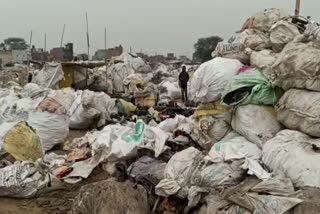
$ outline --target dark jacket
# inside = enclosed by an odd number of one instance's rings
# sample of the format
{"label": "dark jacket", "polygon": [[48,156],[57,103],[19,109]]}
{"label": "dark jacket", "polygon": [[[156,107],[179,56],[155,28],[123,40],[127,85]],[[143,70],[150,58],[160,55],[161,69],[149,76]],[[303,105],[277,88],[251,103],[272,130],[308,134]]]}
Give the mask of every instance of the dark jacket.
{"label": "dark jacket", "polygon": [[187,84],[189,80],[189,75],[186,71],[182,71],[179,75],[179,83],[181,88],[186,88],[187,86]]}

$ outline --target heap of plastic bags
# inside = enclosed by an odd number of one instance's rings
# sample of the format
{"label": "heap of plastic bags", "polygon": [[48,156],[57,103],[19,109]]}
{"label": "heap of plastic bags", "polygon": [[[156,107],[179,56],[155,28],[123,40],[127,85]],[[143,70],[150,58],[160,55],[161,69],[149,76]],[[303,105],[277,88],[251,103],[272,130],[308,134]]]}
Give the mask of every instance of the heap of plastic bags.
{"label": "heap of plastic bags", "polygon": [[[319,154],[320,89],[318,81],[320,41],[316,34],[318,26],[308,19],[306,26],[296,25],[294,19],[278,9],[267,9],[254,15],[247,20],[238,34],[228,41],[221,42],[214,52],[215,58],[201,65],[195,72],[189,83],[191,98],[198,106],[191,115],[183,112],[173,114],[168,108],[157,111],[154,107],[143,112],[131,103],[122,99],[114,99],[102,92],[85,91],[75,91],[71,89],[52,89],[56,84],[55,78],[43,78],[45,82],[54,83],[42,85],[29,84],[23,88],[2,89],[0,93],[0,196],[24,198],[37,196],[41,193],[60,184],[69,185],[89,183],[82,187],[69,210],[74,214],[105,213],[109,212],[122,213],[125,206],[128,213],[185,213],[200,214],[223,213],[300,214],[308,206],[306,213],[320,213],[317,204],[320,171],[318,166]],[[176,75],[163,64],[153,69],[140,58],[131,54],[123,54],[108,67],[100,70],[102,75],[112,78],[113,91],[137,98],[159,94],[159,104],[179,99],[181,95]],[[90,183],[90,178],[100,170],[116,178]],[[70,132],[69,128],[88,131],[82,136],[66,143],[66,137]],[[314,190],[314,195],[308,193],[306,189]],[[154,82],[160,86],[153,89]]]}

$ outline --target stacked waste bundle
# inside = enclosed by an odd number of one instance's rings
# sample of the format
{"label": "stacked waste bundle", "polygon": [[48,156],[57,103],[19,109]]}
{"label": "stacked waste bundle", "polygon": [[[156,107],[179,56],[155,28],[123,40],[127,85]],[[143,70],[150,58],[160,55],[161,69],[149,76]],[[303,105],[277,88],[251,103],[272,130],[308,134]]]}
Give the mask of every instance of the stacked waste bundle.
{"label": "stacked waste bundle", "polygon": [[[204,204],[198,213],[215,213],[222,209],[227,213],[285,213],[289,211],[293,213],[304,213],[303,209],[308,209],[308,213],[318,213],[320,209],[313,197],[319,196],[318,185],[319,169],[314,165],[320,157],[317,152],[319,147],[318,142],[314,137],[320,137],[317,127],[318,118],[317,103],[318,84],[317,79],[319,67],[319,48],[318,25],[309,20],[301,20],[296,24],[297,18],[286,15],[283,11],[276,9],[267,9],[256,14],[248,19],[239,33],[227,42],[221,42],[213,53],[214,59],[203,64],[197,69],[191,82],[191,96],[199,105],[193,117],[193,136],[201,147],[202,151],[209,151],[202,164],[194,157],[199,157],[201,153],[186,151],[186,155],[178,158],[176,163],[169,161],[165,171],[165,177],[156,188],[158,194],[163,196],[174,195],[187,198],[191,207],[199,201]],[[210,167],[213,171],[217,162],[226,166],[220,166],[219,172],[229,169],[235,174],[238,170],[239,175],[224,173],[227,178],[218,180],[222,183],[217,185],[212,181],[206,184],[205,168]],[[270,184],[269,188],[253,189],[264,183]],[[189,158],[180,165],[178,160],[184,160],[184,156]],[[242,159],[244,163],[234,164]],[[284,189],[291,190],[283,194]],[[233,165],[227,166],[231,161]],[[212,179],[219,173],[215,173]],[[278,201],[272,205],[272,201]]]}

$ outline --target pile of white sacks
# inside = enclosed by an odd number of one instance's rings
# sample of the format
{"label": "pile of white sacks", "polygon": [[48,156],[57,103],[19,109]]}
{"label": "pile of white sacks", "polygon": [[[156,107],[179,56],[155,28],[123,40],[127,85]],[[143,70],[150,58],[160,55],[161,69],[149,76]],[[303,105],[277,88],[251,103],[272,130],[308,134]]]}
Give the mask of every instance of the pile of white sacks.
{"label": "pile of white sacks", "polygon": [[[317,34],[319,28],[313,21],[307,20],[308,24],[302,27],[292,23],[293,17],[278,9],[267,9],[254,15],[247,20],[241,31],[228,41],[221,42],[213,53],[214,59],[201,65],[191,81],[191,89],[192,99],[200,104],[192,120],[193,125],[201,132],[197,141],[202,147],[202,151],[191,147],[176,154],[171,158],[165,169],[165,176],[156,187],[156,194],[163,196],[173,195],[188,199],[190,208],[199,203],[205,204],[197,213],[275,213],[320,213],[320,208],[314,200],[318,195],[308,194],[309,189],[320,189],[320,168],[317,163],[320,159],[320,104],[320,40]],[[238,101],[226,103],[227,96]],[[231,108],[225,111],[224,107]]]}

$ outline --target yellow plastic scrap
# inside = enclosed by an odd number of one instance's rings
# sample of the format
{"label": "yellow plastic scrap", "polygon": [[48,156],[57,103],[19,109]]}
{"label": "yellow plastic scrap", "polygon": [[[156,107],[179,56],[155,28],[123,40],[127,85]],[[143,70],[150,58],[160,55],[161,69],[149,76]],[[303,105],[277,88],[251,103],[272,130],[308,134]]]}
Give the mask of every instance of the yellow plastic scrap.
{"label": "yellow plastic scrap", "polygon": [[132,87],[138,85],[144,86],[144,81],[142,80],[132,80],[130,83]]}
{"label": "yellow plastic scrap", "polygon": [[132,112],[136,111],[137,107],[133,104],[130,102],[128,102],[122,99],[120,99],[120,101],[123,107],[126,114],[127,115],[131,115]]}
{"label": "yellow plastic scrap", "polygon": [[39,136],[36,134],[32,128],[28,126],[29,125],[25,122],[20,122],[15,126],[11,129],[9,131],[4,138],[3,143],[4,141],[4,150],[10,154],[18,161],[35,161],[38,159],[43,157],[43,152],[42,147]]}
{"label": "yellow plastic scrap", "polygon": [[221,105],[219,100],[212,103],[202,104],[200,104],[194,113],[193,117],[196,118],[203,116],[209,116],[216,115],[224,113],[229,112],[230,108],[226,107]]}
{"label": "yellow plastic scrap", "polygon": [[189,78],[192,79],[193,79],[194,73],[195,72],[189,72]]}

